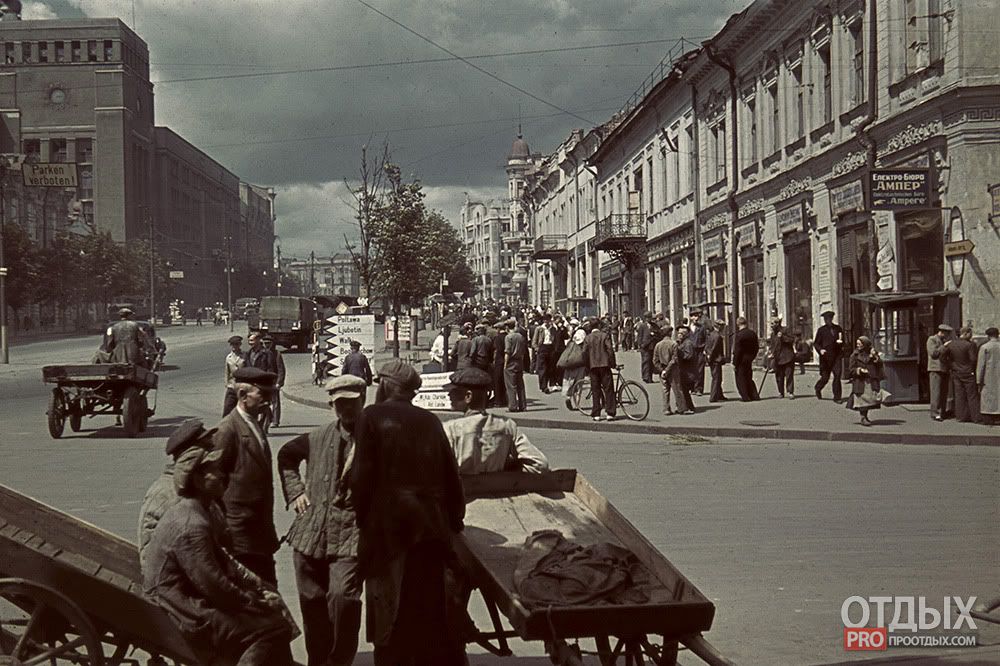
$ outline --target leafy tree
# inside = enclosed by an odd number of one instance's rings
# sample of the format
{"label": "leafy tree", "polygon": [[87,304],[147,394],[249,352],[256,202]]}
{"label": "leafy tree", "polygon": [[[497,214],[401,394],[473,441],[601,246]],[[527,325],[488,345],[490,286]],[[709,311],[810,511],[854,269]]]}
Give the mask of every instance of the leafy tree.
{"label": "leafy tree", "polygon": [[475,276],[464,254],[461,254],[458,259],[449,271],[447,271],[448,285],[445,291],[452,292],[462,292],[464,298],[474,296],[478,287]]}
{"label": "leafy tree", "polygon": [[3,234],[3,253],[8,272],[6,280],[6,293],[7,305],[14,311],[16,328],[21,309],[33,302],[39,275],[39,256],[36,246],[23,228],[16,224],[7,224]]}

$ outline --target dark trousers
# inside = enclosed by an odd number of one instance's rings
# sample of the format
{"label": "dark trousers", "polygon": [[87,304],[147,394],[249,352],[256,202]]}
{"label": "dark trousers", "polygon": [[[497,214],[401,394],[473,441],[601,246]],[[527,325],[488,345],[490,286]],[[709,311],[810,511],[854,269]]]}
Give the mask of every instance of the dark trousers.
{"label": "dark trousers", "polygon": [[406,556],[396,619],[387,643],[374,645],[374,666],[462,666],[465,662],[464,644],[447,629],[445,578],[446,546],[435,542],[424,542],[413,547]]}
{"label": "dark trousers", "polygon": [[[679,366],[675,366],[668,374],[668,381],[673,394],[677,412],[682,413],[686,411],[694,411],[694,406],[691,398],[688,379],[685,376],[685,374]],[[665,400],[666,398],[666,389],[665,391]]]}
{"label": "dark trousers", "polygon": [[592,417],[600,416],[602,409],[606,411],[607,415],[612,417],[616,415],[617,400],[613,390],[613,379],[610,367],[591,368],[589,372],[593,399],[593,404],[591,412]]}
{"label": "dark trousers", "polygon": [[507,404],[507,396],[502,359],[494,363],[492,368],[493,386],[493,405],[498,407]]}
{"label": "dark trousers", "polygon": [[547,393],[551,369],[552,344],[547,345],[543,344],[538,347],[536,358],[536,368],[539,390]]}
{"label": "dark trousers", "polygon": [[975,375],[971,374],[964,376],[952,372],[952,386],[954,398],[954,408],[956,420],[963,422],[981,422],[979,394],[975,379]]}
{"label": "dark trousers", "polygon": [[523,368],[517,367],[513,368],[509,367],[504,369],[504,377],[509,411],[524,411],[526,408],[526,400]]}
{"label": "dark trousers", "polygon": [[786,364],[774,364],[774,375],[779,394],[784,397],[787,389],[788,394],[794,394],[794,361]]}
{"label": "dark trousers", "polygon": [[706,358],[704,354],[704,347],[700,348],[697,348],[696,363],[696,368],[694,374],[694,382],[690,389],[700,395],[700,394],[704,393]]}
{"label": "dark trousers", "polygon": [[294,550],[293,561],[302,617],[304,637],[308,656],[308,666],[345,666],[351,664],[357,652],[362,610],[361,593],[362,587],[357,558],[313,558]]}
{"label": "dark trousers", "polygon": [[734,365],[735,375],[736,387],[742,401],[746,402],[759,400],[759,395],[752,374],[752,360],[748,359],[739,363]]}
{"label": "dark trousers", "polygon": [[237,406],[238,400],[237,394],[234,388],[227,386],[224,399],[223,413],[222,416],[225,417]]}
{"label": "dark trousers", "polygon": [[652,348],[640,348],[641,375],[643,382],[652,382]]}
{"label": "dark trousers", "polygon": [[281,409],[280,388],[278,388],[271,393],[270,404],[272,412],[272,425],[280,425]]}
{"label": "dark trousers", "polygon": [[272,555],[268,555],[252,553],[234,552],[233,554],[234,558],[248,569],[259,577],[265,582],[277,585],[275,562]]}
{"label": "dark trousers", "polygon": [[723,365],[721,361],[710,363],[711,387],[710,402],[717,402],[725,399],[722,385],[723,377]]}
{"label": "dark trousers", "polygon": [[929,371],[930,397],[930,409],[932,417],[939,416],[943,418],[947,414],[948,390],[950,382],[950,373],[947,372]]}
{"label": "dark trousers", "polygon": [[820,354],[819,361],[820,377],[814,388],[817,392],[821,392],[828,382],[832,374],[833,381],[832,386],[833,399],[839,401],[842,397],[842,363],[839,355],[832,355],[829,351],[825,354]]}

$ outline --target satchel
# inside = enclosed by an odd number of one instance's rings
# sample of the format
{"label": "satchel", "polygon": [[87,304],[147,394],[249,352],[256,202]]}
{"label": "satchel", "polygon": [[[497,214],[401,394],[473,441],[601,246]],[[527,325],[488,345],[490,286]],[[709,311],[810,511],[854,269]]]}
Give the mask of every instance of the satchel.
{"label": "satchel", "polygon": [[557,362],[557,368],[566,370],[578,368],[585,365],[582,348],[574,342],[570,341],[566,348],[560,356]]}

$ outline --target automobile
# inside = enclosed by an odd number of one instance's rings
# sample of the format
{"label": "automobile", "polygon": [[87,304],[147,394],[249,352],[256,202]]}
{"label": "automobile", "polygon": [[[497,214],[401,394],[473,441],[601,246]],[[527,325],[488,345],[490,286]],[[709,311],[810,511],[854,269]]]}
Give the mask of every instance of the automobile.
{"label": "automobile", "polygon": [[238,298],[233,307],[233,312],[236,319],[241,320],[247,319],[247,315],[250,310],[255,310],[259,308],[259,303],[258,299],[249,297]]}
{"label": "automobile", "polygon": [[303,352],[307,350],[311,340],[314,322],[320,317],[316,303],[310,299],[288,296],[266,296],[261,300],[259,316],[248,321],[248,331],[253,332],[262,332],[270,335],[276,343],[290,349],[294,347]]}

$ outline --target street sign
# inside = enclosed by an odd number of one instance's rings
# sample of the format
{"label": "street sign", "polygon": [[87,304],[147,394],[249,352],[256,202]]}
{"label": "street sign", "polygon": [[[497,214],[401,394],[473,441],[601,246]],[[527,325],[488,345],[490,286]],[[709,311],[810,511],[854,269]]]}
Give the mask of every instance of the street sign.
{"label": "street sign", "polygon": [[375,331],[375,315],[338,315],[329,317],[323,329],[326,343],[326,357],[325,362],[329,368],[329,376],[339,376],[342,371],[343,360],[350,351],[350,344],[353,339],[361,343],[361,351],[368,359],[370,364],[374,363]]}
{"label": "street sign", "polygon": [[944,257],[950,257],[961,256],[971,254],[975,247],[975,244],[970,240],[967,239],[958,241],[948,242],[944,244]]}
{"label": "street sign", "polygon": [[169,272],[169,279],[184,279],[184,271],[180,270],[173,270]]}
{"label": "street sign", "polygon": [[336,312],[340,315],[344,315],[349,311],[349,306],[345,302],[341,301],[335,308]]}
{"label": "street sign", "polygon": [[451,403],[447,392],[443,390],[444,385],[449,381],[450,373],[435,373],[421,374],[421,386],[412,402],[416,406],[432,411],[451,411]]}
{"label": "street sign", "polygon": [[26,163],[21,167],[25,186],[38,187],[50,187],[73,188],[78,187],[77,168],[76,163]]}

